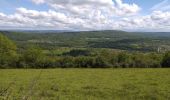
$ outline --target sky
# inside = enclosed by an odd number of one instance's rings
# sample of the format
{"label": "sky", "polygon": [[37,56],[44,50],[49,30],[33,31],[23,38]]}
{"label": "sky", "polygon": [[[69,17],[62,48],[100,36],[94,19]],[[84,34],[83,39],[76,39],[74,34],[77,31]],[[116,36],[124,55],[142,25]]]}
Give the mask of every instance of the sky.
{"label": "sky", "polygon": [[80,31],[89,30],[115,30],[138,31],[170,31],[170,0],[0,0],[0,29],[12,29],[35,30],[76,30]]}

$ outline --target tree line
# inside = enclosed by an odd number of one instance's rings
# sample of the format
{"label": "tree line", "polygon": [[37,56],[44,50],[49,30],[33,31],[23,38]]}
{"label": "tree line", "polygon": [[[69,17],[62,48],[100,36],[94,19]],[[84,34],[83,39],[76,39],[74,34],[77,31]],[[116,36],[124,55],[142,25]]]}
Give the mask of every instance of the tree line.
{"label": "tree line", "polygon": [[16,44],[14,43],[4,35],[0,34],[0,68],[163,68],[170,67],[170,52],[162,53],[156,53],[150,52],[152,53],[131,52],[123,51],[115,51],[103,50],[99,52],[95,52],[88,50],[75,49],[71,50],[68,52],[62,53],[61,55],[57,55],[49,54],[44,53],[44,50],[37,46],[27,46],[29,47],[23,49],[21,48],[17,48]]}

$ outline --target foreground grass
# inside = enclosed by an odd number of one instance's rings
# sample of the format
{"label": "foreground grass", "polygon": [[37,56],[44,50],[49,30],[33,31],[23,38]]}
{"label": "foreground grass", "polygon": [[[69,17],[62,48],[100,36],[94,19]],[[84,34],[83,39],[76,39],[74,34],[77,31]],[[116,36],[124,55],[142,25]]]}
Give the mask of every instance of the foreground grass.
{"label": "foreground grass", "polygon": [[25,70],[9,69],[11,70],[0,70],[0,100],[170,100],[170,69],[57,69],[35,70],[31,69]]}

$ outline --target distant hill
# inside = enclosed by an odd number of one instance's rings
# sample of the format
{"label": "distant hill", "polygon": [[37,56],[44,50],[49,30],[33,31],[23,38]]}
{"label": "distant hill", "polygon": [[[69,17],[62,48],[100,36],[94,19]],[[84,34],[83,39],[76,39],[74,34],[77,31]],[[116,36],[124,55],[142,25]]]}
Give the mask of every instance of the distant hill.
{"label": "distant hill", "polygon": [[49,49],[49,48],[64,47],[83,48],[109,48],[125,50],[134,51],[156,51],[158,47],[159,48],[163,48],[165,49],[169,48],[170,44],[170,33],[161,32],[157,33],[151,32],[129,32],[113,30],[95,31],[87,31],[75,32],[55,31],[45,30],[47,31],[0,31],[0,32],[16,42],[18,46],[23,47],[27,44],[35,44],[39,45],[44,48]]}
{"label": "distant hill", "polygon": [[170,32],[137,32],[137,33],[146,35],[154,37],[170,37]]}

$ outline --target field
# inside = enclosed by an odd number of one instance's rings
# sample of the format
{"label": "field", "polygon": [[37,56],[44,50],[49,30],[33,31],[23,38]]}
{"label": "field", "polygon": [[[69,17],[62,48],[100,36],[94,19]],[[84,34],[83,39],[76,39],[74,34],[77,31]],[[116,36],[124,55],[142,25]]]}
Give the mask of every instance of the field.
{"label": "field", "polygon": [[6,70],[0,69],[0,100],[170,100],[170,69],[43,69],[45,70],[37,69],[10,69]]}

